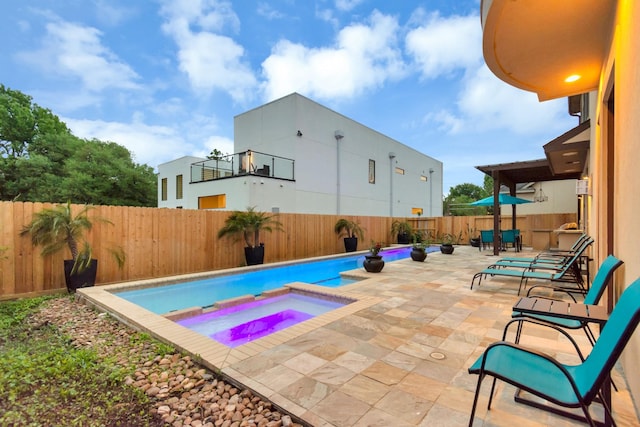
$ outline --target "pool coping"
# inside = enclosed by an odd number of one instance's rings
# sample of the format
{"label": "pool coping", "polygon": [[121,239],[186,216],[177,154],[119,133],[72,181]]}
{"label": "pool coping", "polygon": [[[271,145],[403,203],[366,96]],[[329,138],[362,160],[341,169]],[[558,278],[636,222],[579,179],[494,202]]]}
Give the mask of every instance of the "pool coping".
{"label": "pool coping", "polygon": [[[369,251],[359,251],[349,253],[312,258],[255,266],[237,268],[129,282],[125,282],[77,289],[76,297],[99,310],[107,313],[122,323],[151,336],[190,356],[198,363],[240,387],[250,389],[255,393],[270,401],[276,406],[298,417],[304,412],[297,404],[278,395],[277,391],[243,374],[232,367],[237,363],[270,350],[293,339],[314,331],[336,321],[384,301],[386,297],[362,294],[357,291],[360,287],[376,281],[378,274],[366,272],[362,267],[341,272],[342,277],[358,280],[354,283],[338,287],[329,287],[299,282],[292,282],[281,287],[300,293],[307,293],[330,299],[351,300],[351,303],[235,348],[228,347],[208,337],[180,325],[165,314],[156,314],[113,293],[123,289],[136,289],[173,283],[177,280],[186,281],[282,266],[322,260],[365,255]],[[389,262],[404,262],[404,259]]]}
{"label": "pool coping", "polygon": [[[76,297],[95,307],[99,310],[107,313],[121,322],[133,328],[149,334],[159,340],[173,346],[177,349],[190,355],[209,369],[222,372],[231,365],[260,353],[361,310],[381,302],[384,298],[360,294],[349,288],[351,284],[341,288],[331,288],[299,282],[293,282],[283,286],[291,291],[309,294],[331,299],[352,300],[349,304],[243,345],[233,348],[223,345],[208,337],[191,330],[162,315],[154,313],[122,298],[111,292],[115,289],[122,289],[120,284],[77,289]],[[357,270],[347,272],[353,276],[358,276]],[[243,384],[261,394],[248,384]],[[362,275],[367,277],[363,270]]]}

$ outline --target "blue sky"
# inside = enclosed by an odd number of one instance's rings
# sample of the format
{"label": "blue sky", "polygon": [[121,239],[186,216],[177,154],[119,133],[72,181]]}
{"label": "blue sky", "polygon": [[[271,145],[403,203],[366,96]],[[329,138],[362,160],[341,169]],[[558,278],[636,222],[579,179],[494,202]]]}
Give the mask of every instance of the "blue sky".
{"label": "blue sky", "polygon": [[0,83],[33,96],[35,102],[54,111],[78,136],[116,142],[132,150],[136,162],[154,166],[185,155],[206,156],[214,147],[225,153],[233,152],[233,116],[295,91],[444,163],[444,190],[467,181],[482,186],[483,176],[474,166],[544,158],[542,145],[579,123],[568,115],[566,98],[540,103],[534,94],[518,90],[497,79],[483,63],[479,0],[386,1],[360,0],[275,0],[271,1],[171,0],[32,0],[1,2]]}

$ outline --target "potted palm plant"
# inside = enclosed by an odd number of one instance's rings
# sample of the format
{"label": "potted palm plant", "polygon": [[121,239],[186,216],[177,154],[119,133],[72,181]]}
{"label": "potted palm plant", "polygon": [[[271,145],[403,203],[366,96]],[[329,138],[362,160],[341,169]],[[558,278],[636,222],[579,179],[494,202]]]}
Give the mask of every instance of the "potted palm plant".
{"label": "potted palm plant", "polygon": [[278,215],[270,215],[265,212],[256,211],[254,207],[248,207],[246,211],[234,211],[227,218],[223,227],[218,232],[218,238],[229,236],[234,236],[239,239],[242,238],[245,243],[245,259],[247,265],[254,265],[263,264],[264,260],[264,243],[260,241],[260,231],[272,232],[274,230],[282,231],[282,224],[274,218]]}
{"label": "potted palm plant", "polygon": [[428,240],[423,237],[422,233],[418,232],[413,234],[412,239],[413,237],[412,250],[410,256],[413,261],[422,262],[427,258],[427,254],[426,249],[429,244]]}
{"label": "potted palm plant", "polygon": [[397,244],[409,244],[411,240],[413,233],[413,228],[409,222],[405,220],[393,220],[391,227],[391,234],[397,236]]}
{"label": "potted palm plant", "polygon": [[364,234],[363,230],[357,222],[342,218],[335,223],[334,230],[339,237],[344,235],[344,243],[346,252],[353,252],[357,250],[358,241],[358,237],[362,239]]}
{"label": "potted palm plant", "polygon": [[[30,234],[33,246],[42,246],[41,256],[47,256],[62,250],[66,245],[71,255],[71,259],[64,260],[64,267],[66,286],[69,292],[75,292],[76,288],[94,286],[97,272],[97,259],[92,258],[92,248],[85,238],[84,233],[91,230],[94,220],[106,223],[112,224],[109,220],[97,217],[89,218],[88,212],[95,207],[86,205],[74,216],[70,200],[65,204],[61,204],[51,208],[44,209],[34,214],[32,221],[22,229],[21,235]],[[125,254],[121,247],[109,248],[119,267],[123,267],[125,260]]]}
{"label": "potted palm plant", "polygon": [[441,253],[446,254],[451,254],[454,252],[454,248],[453,244],[455,237],[453,234],[447,233],[442,236],[441,241],[440,249]]}
{"label": "potted palm plant", "polygon": [[363,263],[363,266],[367,272],[375,273],[379,272],[384,268],[385,262],[379,254],[382,249],[382,243],[375,243],[373,241],[369,249],[369,254],[365,255],[365,259]]}

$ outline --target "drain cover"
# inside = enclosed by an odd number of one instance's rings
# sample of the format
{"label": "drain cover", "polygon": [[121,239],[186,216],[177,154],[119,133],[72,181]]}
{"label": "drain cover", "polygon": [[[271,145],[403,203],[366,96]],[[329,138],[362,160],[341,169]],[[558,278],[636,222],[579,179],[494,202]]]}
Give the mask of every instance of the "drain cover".
{"label": "drain cover", "polygon": [[434,359],[439,360],[445,359],[445,355],[443,353],[437,352],[433,352],[429,355]]}

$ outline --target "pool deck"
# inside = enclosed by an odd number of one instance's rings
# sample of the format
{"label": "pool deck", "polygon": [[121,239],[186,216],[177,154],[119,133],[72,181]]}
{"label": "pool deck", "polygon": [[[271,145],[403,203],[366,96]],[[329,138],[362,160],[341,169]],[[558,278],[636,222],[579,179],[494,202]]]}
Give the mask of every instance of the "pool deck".
{"label": "pool deck", "polygon": [[[366,280],[338,288],[327,288],[296,283],[292,287],[302,290],[320,291],[332,297],[358,299],[354,303],[247,344],[231,349],[113,295],[106,291],[114,285],[83,289],[78,292],[91,303],[112,313],[122,321],[152,334],[199,358],[207,367],[219,369],[225,374],[314,426],[397,426],[466,426],[478,376],[468,374],[467,369],[490,343],[501,339],[504,326],[511,317],[511,308],[517,300],[518,281],[511,278],[484,278],[480,287],[469,290],[472,275],[499,258],[486,251],[466,246],[457,246],[453,255],[430,254],[423,264],[409,259],[387,263],[381,273],[367,273],[362,269],[349,272]],[[513,402],[514,387],[498,381],[491,411],[486,410],[491,378],[484,380],[474,425],[534,427],[539,426],[573,426],[576,422]],[[536,326],[527,326],[520,342],[555,356],[563,362],[579,362],[571,345],[556,331]],[[614,416],[618,426],[633,426],[639,423],[623,376],[618,368],[611,374],[619,390],[612,392]],[[583,332],[573,333],[585,353],[589,353],[589,345]],[[526,250],[521,253],[506,252],[510,256],[530,256]],[[600,418],[601,409],[594,403],[594,413]]]}

